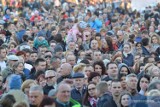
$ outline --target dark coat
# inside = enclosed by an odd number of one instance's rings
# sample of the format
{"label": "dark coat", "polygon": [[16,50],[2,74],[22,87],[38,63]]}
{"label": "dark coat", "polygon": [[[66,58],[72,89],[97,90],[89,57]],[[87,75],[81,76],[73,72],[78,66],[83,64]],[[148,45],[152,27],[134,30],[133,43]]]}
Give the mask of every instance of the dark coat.
{"label": "dark coat", "polygon": [[127,55],[129,56],[125,57],[123,54],[123,63],[124,63],[130,67],[132,67],[134,64],[134,57],[131,53]]}
{"label": "dark coat", "polygon": [[108,93],[106,93],[101,97],[100,97],[97,103],[97,107],[117,107],[117,106],[114,100],[113,101],[113,97]]}
{"label": "dark coat", "polygon": [[86,91],[86,89],[83,89],[82,92],[79,92],[75,87],[73,90],[72,88],[71,94],[71,98],[75,100],[81,104],[82,104],[82,100]]}
{"label": "dark coat", "polygon": [[49,86],[46,84],[43,89],[45,95],[48,95],[49,91],[56,88],[53,87],[55,86]]}

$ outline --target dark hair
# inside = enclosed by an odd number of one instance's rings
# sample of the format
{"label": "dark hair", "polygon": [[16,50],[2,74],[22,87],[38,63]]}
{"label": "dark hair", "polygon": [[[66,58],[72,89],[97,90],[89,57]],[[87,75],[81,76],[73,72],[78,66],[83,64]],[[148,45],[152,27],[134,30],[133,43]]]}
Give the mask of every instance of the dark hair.
{"label": "dark hair", "polygon": [[109,50],[110,51],[114,51],[113,45],[112,42],[112,38],[110,37],[106,37],[105,39],[107,43]]}
{"label": "dark hair", "polygon": [[0,103],[2,106],[3,107],[13,107],[13,105],[16,101],[13,95],[7,94],[9,95],[7,95],[3,97],[2,98],[0,102]]}
{"label": "dark hair", "polygon": [[43,107],[47,105],[51,105],[55,104],[55,103],[54,99],[47,96],[44,96],[43,100],[41,102],[39,107]]}
{"label": "dark hair", "polygon": [[15,54],[18,56],[24,55],[26,58],[26,53],[23,51],[19,51]]}
{"label": "dark hair", "polygon": [[108,64],[107,62],[106,69],[107,71],[110,64],[114,64],[118,66],[117,67],[119,66],[114,62],[109,62]]}
{"label": "dark hair", "polygon": [[62,41],[62,35],[61,34],[57,34],[54,39],[57,43],[63,42]]}
{"label": "dark hair", "polygon": [[150,83],[150,79],[149,75],[145,74],[143,75],[139,78],[137,85],[137,87],[138,93],[141,89],[140,86],[140,82],[142,78],[146,78]]}
{"label": "dark hair", "polygon": [[96,83],[95,83],[91,81],[92,82],[89,82],[87,86],[87,90],[84,95],[82,103],[84,105],[88,105],[89,104],[88,97],[89,99],[88,87],[89,85],[94,84],[96,87]]}
{"label": "dark hair", "polygon": [[143,38],[141,42],[143,46],[145,46],[149,45],[149,39],[147,38]]}
{"label": "dark hair", "polygon": [[105,70],[106,72],[105,66],[103,62],[104,61],[95,61],[93,64],[94,72],[95,70],[95,66],[97,65],[101,66],[102,70],[102,71],[101,75],[105,75]]}
{"label": "dark hair", "polygon": [[28,37],[27,39],[27,43],[29,41],[33,41],[35,40],[31,37]]}
{"label": "dark hair", "polygon": [[42,58],[38,58],[35,62],[35,66],[39,65],[40,62],[46,62],[45,59]]}

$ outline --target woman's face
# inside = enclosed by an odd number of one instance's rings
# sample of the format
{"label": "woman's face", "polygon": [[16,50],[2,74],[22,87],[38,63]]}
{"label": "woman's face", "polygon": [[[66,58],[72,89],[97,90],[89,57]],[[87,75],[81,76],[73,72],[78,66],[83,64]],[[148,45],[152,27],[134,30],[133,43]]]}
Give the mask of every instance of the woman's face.
{"label": "woman's face", "polygon": [[156,44],[157,42],[158,44],[158,40],[155,36],[153,37],[152,38],[152,43]]}
{"label": "woman's face", "polygon": [[46,81],[44,77],[43,79],[42,76],[39,80],[39,85],[43,87],[46,85]]}
{"label": "woman's face", "polygon": [[152,76],[154,76],[159,77],[160,75],[160,69],[158,67],[154,67],[152,70]]}
{"label": "woman's face", "polygon": [[123,95],[121,99],[121,103],[123,107],[127,107],[128,106],[131,104],[131,97],[128,95]]}
{"label": "woman's face", "polygon": [[10,46],[10,50],[13,50],[15,47],[12,43]]}
{"label": "woman's face", "polygon": [[148,87],[149,82],[144,76],[142,79],[141,77],[140,84],[140,88],[145,91],[146,91],[146,90]]}
{"label": "woman's face", "polygon": [[129,53],[131,49],[129,45],[127,44],[125,44],[123,48],[124,52]]}
{"label": "woman's face", "polygon": [[126,74],[127,76],[128,72],[128,69],[126,67],[122,67],[120,73]]}
{"label": "woman's face", "polygon": [[102,67],[99,65],[95,65],[95,72],[99,73],[101,76],[102,72]]}
{"label": "woman's face", "polygon": [[96,95],[96,86],[93,84],[89,84],[88,87],[88,92],[90,97],[95,97]]}
{"label": "woman's face", "polygon": [[97,84],[101,81],[101,80],[100,76],[97,76],[93,78],[92,77],[92,81]]}
{"label": "woman's face", "polygon": [[25,65],[21,63],[17,66],[16,71],[21,72],[23,72],[24,66]]}

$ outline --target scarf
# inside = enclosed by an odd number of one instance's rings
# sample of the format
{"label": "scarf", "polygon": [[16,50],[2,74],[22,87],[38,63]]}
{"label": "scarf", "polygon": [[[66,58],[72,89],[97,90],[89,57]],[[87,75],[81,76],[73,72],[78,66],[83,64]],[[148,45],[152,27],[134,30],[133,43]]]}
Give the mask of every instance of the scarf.
{"label": "scarf", "polygon": [[96,107],[97,103],[98,100],[93,97],[89,97],[88,100],[90,103],[91,107]]}

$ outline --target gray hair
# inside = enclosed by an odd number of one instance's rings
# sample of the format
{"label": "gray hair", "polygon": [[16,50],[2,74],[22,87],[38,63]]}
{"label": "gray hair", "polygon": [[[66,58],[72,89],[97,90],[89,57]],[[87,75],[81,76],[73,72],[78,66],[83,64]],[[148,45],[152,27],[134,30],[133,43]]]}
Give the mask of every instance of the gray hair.
{"label": "gray hair", "polygon": [[44,94],[43,89],[41,86],[37,85],[33,85],[32,87],[31,85],[29,92],[35,91],[39,91],[40,93]]}
{"label": "gray hair", "polygon": [[126,83],[128,81],[130,77],[136,77],[137,79],[137,75],[133,73],[132,73],[126,76]]}
{"label": "gray hair", "polygon": [[160,80],[156,80],[152,82],[151,82],[148,87],[147,91],[150,91],[154,89],[157,89],[157,85],[160,84]]}

